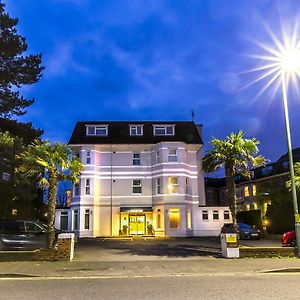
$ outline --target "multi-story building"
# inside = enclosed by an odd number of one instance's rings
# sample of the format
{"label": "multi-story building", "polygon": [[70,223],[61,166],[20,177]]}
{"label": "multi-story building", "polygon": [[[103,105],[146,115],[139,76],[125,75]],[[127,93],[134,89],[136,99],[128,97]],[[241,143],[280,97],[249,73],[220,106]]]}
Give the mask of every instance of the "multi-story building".
{"label": "multi-story building", "polygon": [[202,127],[191,122],[78,122],[70,139],[69,144],[74,152],[81,160],[84,168],[80,178],[80,183],[74,186],[70,209],[56,209],[56,227],[65,230],[71,230],[81,237],[111,236],[122,235],[141,235],[154,234],[158,236],[184,236],[217,235],[223,223],[230,220],[228,207],[220,207],[216,209],[212,207],[205,207],[205,200],[204,179],[201,171]]}
{"label": "multi-story building", "polygon": [[[279,158],[276,162],[270,163],[264,166],[250,170],[250,177],[248,178],[243,177],[239,174],[235,177],[236,186],[237,208],[238,211],[247,211],[260,210],[262,220],[265,216],[267,211],[268,205],[270,205],[272,201],[269,194],[267,186],[280,183],[284,185],[288,179],[289,171],[289,165],[288,154],[286,153]],[[207,205],[216,206],[225,206],[229,205],[228,201],[226,183],[225,178],[205,178],[205,188],[207,203]],[[300,148],[293,149],[293,158],[294,162],[300,162]]]}

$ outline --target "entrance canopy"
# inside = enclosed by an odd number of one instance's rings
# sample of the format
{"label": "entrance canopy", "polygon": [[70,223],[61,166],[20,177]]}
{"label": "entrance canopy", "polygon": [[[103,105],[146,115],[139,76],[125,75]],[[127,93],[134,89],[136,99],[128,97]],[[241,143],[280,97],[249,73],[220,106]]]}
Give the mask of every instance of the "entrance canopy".
{"label": "entrance canopy", "polygon": [[120,207],[120,212],[137,213],[147,212],[151,212],[153,211],[152,207]]}

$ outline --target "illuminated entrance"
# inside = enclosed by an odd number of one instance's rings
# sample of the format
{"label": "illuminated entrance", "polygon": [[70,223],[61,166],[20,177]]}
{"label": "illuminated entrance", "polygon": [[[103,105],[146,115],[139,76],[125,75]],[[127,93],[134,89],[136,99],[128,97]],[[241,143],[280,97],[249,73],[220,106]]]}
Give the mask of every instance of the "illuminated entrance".
{"label": "illuminated entrance", "polygon": [[129,215],[129,234],[132,235],[144,235],[146,231],[146,219],[145,215]]}

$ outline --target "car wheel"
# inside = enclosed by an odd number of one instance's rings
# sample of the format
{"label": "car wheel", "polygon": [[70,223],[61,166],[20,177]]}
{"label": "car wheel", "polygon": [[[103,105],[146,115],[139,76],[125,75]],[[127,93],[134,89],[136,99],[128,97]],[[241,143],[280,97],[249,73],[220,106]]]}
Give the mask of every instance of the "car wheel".
{"label": "car wheel", "polygon": [[296,243],[296,239],[292,238],[294,239],[290,239],[288,242],[288,245],[292,247],[295,247]]}

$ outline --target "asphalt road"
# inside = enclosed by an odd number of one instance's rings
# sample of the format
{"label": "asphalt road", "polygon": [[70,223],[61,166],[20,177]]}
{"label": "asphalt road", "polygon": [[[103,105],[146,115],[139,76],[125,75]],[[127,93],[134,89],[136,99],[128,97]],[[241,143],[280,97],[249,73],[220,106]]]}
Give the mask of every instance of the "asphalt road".
{"label": "asphalt road", "polygon": [[132,300],[146,300],[159,299],[166,300],[170,299],[174,300],[205,299],[237,299],[241,300],[246,299],[299,299],[299,294],[296,289],[300,281],[300,273],[276,274],[219,274],[206,274],[194,276],[173,276],[151,277],[135,277],[103,278],[67,279],[58,278],[54,279],[48,278],[34,278],[10,280],[0,280],[0,286],[1,292],[0,299],[10,300],[43,299],[102,299],[109,300],[113,299]]}

